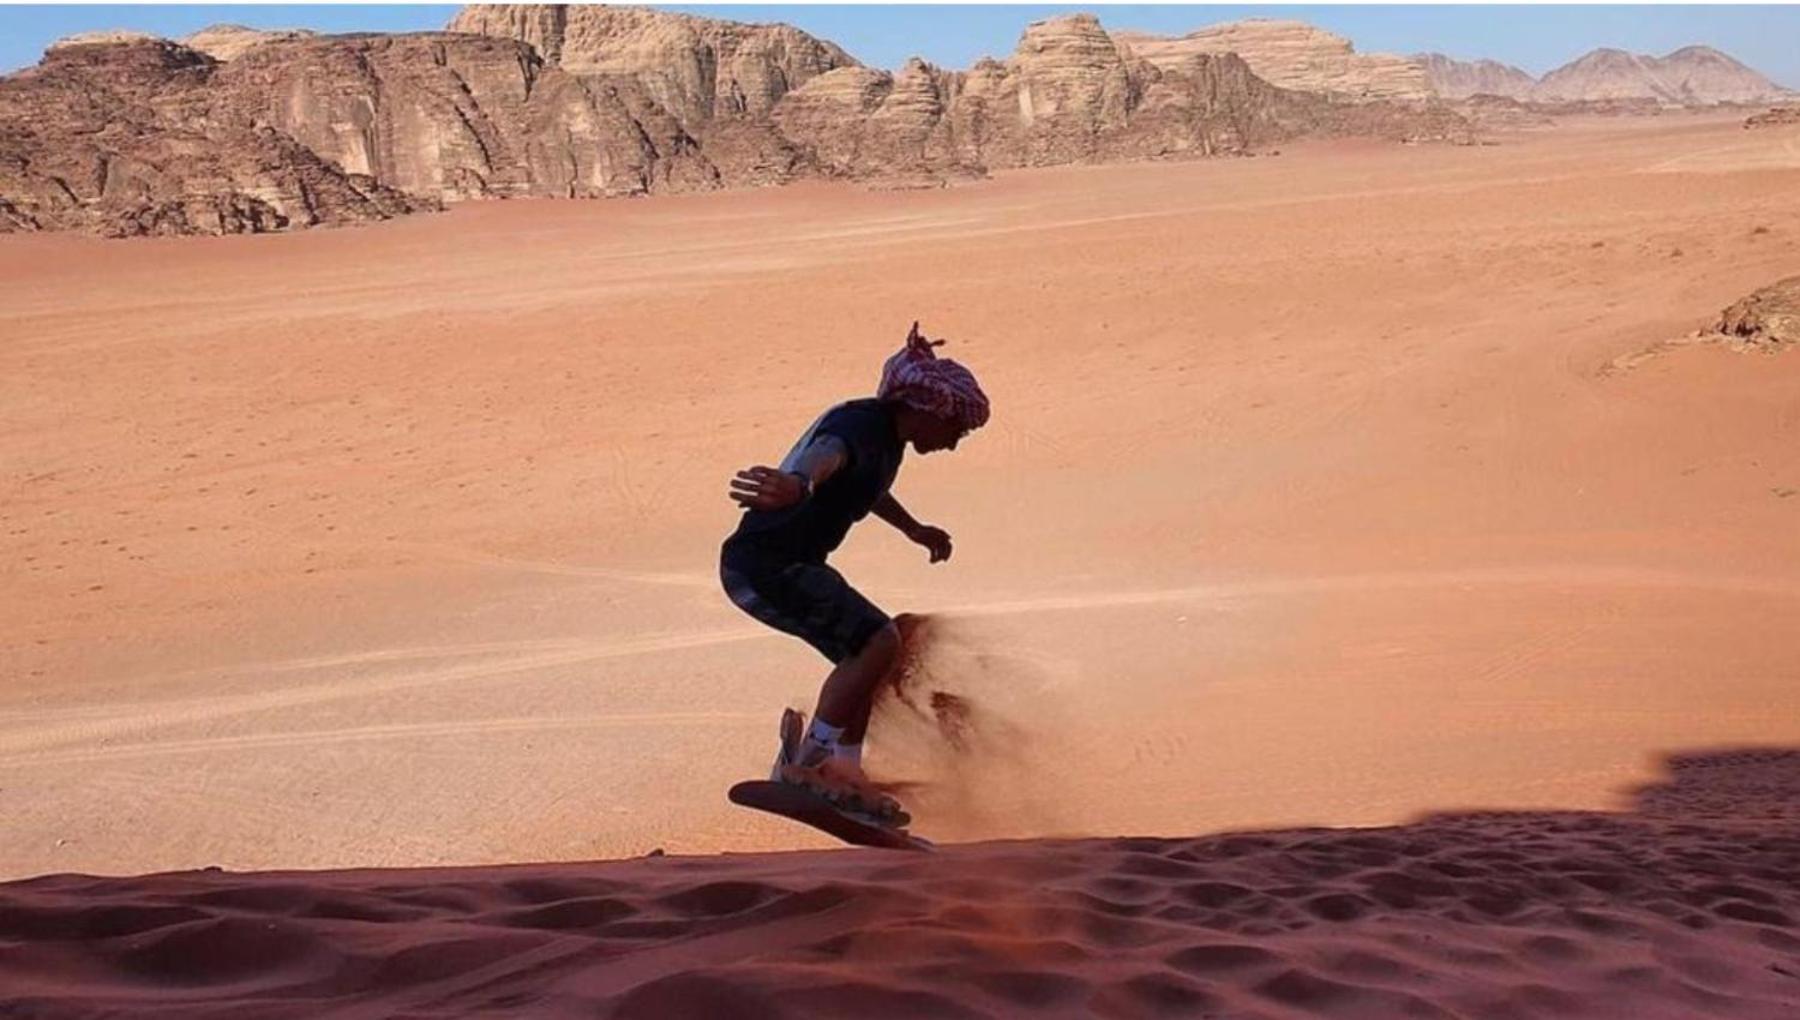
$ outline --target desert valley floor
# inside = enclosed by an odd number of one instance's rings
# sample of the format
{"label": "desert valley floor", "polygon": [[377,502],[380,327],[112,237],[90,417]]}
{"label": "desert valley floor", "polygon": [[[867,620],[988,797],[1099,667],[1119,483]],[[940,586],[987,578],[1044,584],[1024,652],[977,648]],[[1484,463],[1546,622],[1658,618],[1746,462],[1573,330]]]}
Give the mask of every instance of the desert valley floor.
{"label": "desert valley floor", "polygon": [[903,706],[885,713],[869,746],[875,772],[917,782],[917,830],[946,841],[1387,824],[1443,809],[1617,809],[1673,754],[1800,743],[1800,358],[1684,344],[1633,357],[1703,327],[1725,304],[1800,267],[1800,129],[1742,130],[1737,114],[1578,121],[1470,147],[1311,143],[1257,158],[1009,172],[950,190],[877,192],[842,184],[629,201],[480,203],[372,227],[269,236],[112,242],[64,236],[0,237],[0,814],[0,875],[470,864],[825,847],[821,839],[727,805],[724,787],[767,768],[780,706],[810,704],[824,661],[742,616],[718,591],[715,549],[735,521],[725,482],[739,466],[775,460],[824,405],[868,391],[913,319],[981,374],[995,419],[954,453],[908,459],[895,491],[916,516],[952,531],[957,553],[943,566],[871,520],[835,561],[878,604],[942,619],[924,681],[975,706],[966,745],[952,749]]}

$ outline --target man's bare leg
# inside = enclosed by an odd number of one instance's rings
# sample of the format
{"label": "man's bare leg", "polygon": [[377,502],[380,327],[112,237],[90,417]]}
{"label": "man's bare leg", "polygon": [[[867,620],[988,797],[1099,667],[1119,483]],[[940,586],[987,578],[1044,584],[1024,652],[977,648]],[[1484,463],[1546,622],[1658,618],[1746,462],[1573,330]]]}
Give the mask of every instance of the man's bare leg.
{"label": "man's bare leg", "polygon": [[860,651],[836,665],[824,682],[814,716],[828,725],[842,729],[841,743],[860,744],[866,731],[875,695],[897,662],[901,645],[899,633],[892,622],[871,636]]}
{"label": "man's bare leg", "polygon": [[860,766],[861,744],[876,695],[900,658],[901,641],[899,633],[891,622],[871,636],[859,652],[836,665],[823,686],[813,722],[792,761],[801,767],[824,751],[829,755],[809,767],[812,778],[796,780],[835,799],[846,794],[850,803],[903,825],[909,820],[896,800],[870,785]]}
{"label": "man's bare leg", "polygon": [[854,720],[846,726],[839,742],[859,748],[865,739],[874,706],[881,696],[883,687],[900,682],[898,674],[908,668],[910,658],[916,655],[921,630],[929,618],[916,614],[901,613],[895,616],[891,625],[898,642],[893,661],[881,680],[872,688],[868,697],[863,699],[860,710]]}
{"label": "man's bare leg", "polygon": [[822,687],[813,718],[793,760],[797,763],[819,764],[816,760],[823,756],[834,774],[860,778],[861,740],[866,731],[875,695],[898,661],[900,645],[899,634],[891,622],[871,634],[859,651],[838,663],[828,675]]}

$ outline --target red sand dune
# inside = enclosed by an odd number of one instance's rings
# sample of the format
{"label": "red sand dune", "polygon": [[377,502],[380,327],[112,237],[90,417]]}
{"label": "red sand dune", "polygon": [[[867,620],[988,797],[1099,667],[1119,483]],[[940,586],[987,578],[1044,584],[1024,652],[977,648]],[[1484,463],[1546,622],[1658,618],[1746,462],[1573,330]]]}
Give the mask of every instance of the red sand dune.
{"label": "red sand dune", "polygon": [[[1800,1017],[1794,751],[1684,758],[1665,785],[1632,798],[1670,749],[1800,748],[1800,356],[1665,345],[1800,261],[1800,137],[1743,129],[1737,113],[1563,124],[1490,147],[1294,146],[1277,158],[1019,171],[961,189],[879,194],[833,185],[628,202],[483,202],[369,229],[218,239],[0,237],[0,878],[53,875],[0,887],[0,1020],[40,1016],[883,1016]],[[958,845],[930,858],[822,850],[822,837],[726,803],[724,789],[768,766],[778,708],[815,695],[823,661],[729,605],[715,575],[732,470],[779,454],[826,403],[863,392],[914,318],[979,369],[995,420],[954,455],[910,461],[896,491],[914,512],[956,534],[955,562],[939,565],[870,524],[833,560],[882,606],[942,617],[944,640],[913,697],[876,721],[869,761],[879,777],[906,780],[921,834]]]}
{"label": "red sand dune", "polygon": [[64,872],[443,866],[821,848],[828,843],[728,805],[720,791],[767,766],[779,707],[815,696],[823,660],[743,615],[718,590],[716,550],[736,518],[724,485],[738,467],[779,456],[822,406],[866,391],[914,318],[979,370],[995,419],[954,454],[909,458],[896,492],[913,512],[955,534],[955,560],[937,565],[878,523],[857,529],[834,562],[884,609],[942,614],[965,639],[939,672],[994,724],[980,760],[872,739],[872,767],[900,779],[970,776],[962,803],[916,804],[921,831],[942,841],[1396,824],[1445,809],[1611,810],[1668,748],[1800,745],[1800,643],[1783,623],[1800,611],[1800,358],[1685,345],[1618,371],[1616,361],[1693,331],[1800,261],[1800,140],[1714,115],[1564,124],[1487,147],[1293,146],[1277,158],[1042,169],[942,191],[875,193],[832,185],[627,202],[483,202],[366,229],[113,243],[69,236],[0,237],[0,879]]}
{"label": "red sand dune", "polygon": [[1800,751],[1752,750],[1688,755],[1670,762],[1670,780],[1639,793],[1635,812],[1452,813],[1393,828],[1239,833],[1198,838],[1004,842],[948,848],[932,856],[883,851],[812,852],[488,868],[255,873],[183,872],[135,878],[47,877],[0,886],[0,1016],[440,1017],[454,1015],[680,1018],[1143,1017],[1795,1017],[1800,1009]]}

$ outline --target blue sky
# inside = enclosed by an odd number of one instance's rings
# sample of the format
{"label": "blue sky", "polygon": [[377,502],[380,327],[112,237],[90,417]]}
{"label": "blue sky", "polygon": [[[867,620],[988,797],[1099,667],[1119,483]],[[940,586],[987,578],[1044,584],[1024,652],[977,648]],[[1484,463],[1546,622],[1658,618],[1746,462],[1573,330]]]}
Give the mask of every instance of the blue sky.
{"label": "blue sky", "polygon": [[[1464,59],[1491,57],[1540,75],[1596,47],[1605,46],[1659,55],[1689,43],[1718,47],[1784,85],[1800,88],[1800,6],[1042,6],[1038,5],[898,6],[663,5],[675,10],[743,21],[783,21],[835,42],[867,64],[894,69],[914,54],[947,68],[964,68],[982,55],[1006,56],[1029,21],[1083,9],[1097,14],[1108,28],[1133,28],[1175,34],[1213,23],[1255,15],[1303,19],[1351,39],[1359,51],[1407,54],[1431,49]],[[73,5],[69,6],[0,6],[0,73],[31,65],[53,39],[80,31],[125,28],[176,37],[220,21],[263,27],[304,27],[328,32],[440,29],[457,9],[454,5],[354,5],[182,6]]]}

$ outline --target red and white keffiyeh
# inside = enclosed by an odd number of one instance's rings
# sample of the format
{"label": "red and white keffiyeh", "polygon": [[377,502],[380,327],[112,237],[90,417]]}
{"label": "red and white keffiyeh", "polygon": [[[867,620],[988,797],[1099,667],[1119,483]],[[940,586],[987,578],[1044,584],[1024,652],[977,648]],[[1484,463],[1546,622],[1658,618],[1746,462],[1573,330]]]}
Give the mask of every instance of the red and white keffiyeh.
{"label": "red and white keffiyeh", "polygon": [[953,359],[938,357],[932,349],[945,341],[929,341],[919,334],[916,323],[905,346],[885,362],[877,392],[878,398],[896,400],[914,408],[954,422],[966,430],[974,430],[987,422],[990,412],[989,402],[971,371]]}

